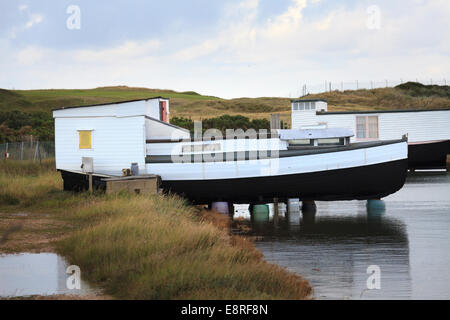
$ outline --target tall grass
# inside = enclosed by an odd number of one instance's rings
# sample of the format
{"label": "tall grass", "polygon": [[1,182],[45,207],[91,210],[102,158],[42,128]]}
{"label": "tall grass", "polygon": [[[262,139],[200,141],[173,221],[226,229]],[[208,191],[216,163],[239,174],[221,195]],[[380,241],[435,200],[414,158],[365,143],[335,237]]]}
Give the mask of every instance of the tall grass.
{"label": "tall grass", "polygon": [[112,195],[62,192],[60,177],[50,166],[36,169],[33,164],[28,164],[29,169],[16,164],[1,163],[0,168],[0,194],[18,199],[14,204],[0,200],[0,209],[25,209],[45,213],[68,223],[67,236],[56,245],[58,252],[68,258],[71,263],[80,266],[83,278],[104,289],[106,293],[118,298],[129,299],[301,299],[307,297],[312,289],[305,280],[263,260],[261,255],[248,240],[230,235],[227,219],[217,213],[201,211],[196,207],[191,206],[182,198],[170,195],[149,196],[129,194],[118,194]]}

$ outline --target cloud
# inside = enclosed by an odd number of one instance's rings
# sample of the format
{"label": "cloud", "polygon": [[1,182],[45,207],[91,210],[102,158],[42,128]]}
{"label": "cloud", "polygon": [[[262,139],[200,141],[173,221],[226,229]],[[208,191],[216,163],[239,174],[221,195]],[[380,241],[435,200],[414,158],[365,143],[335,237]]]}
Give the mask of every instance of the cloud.
{"label": "cloud", "polygon": [[44,56],[44,49],[37,47],[30,47],[32,46],[20,50],[17,54],[17,63],[20,65],[31,65],[35,64],[41,60]]}
{"label": "cloud", "polygon": [[28,5],[24,4],[23,4],[19,6],[19,11],[24,11],[28,9]]}
{"label": "cloud", "polygon": [[25,25],[25,29],[29,29],[30,28],[34,25],[41,23],[43,20],[43,16],[38,14],[32,14],[30,17],[30,19],[28,21]]}
{"label": "cloud", "polygon": [[[243,0],[239,2],[233,1],[222,7],[221,17],[213,23],[209,23],[195,32],[182,26],[170,32],[160,26],[167,33],[144,37],[130,34],[126,40],[106,45],[99,39],[98,44],[89,46],[77,37],[85,35],[73,32],[67,34],[78,46],[71,50],[59,46],[45,47],[45,41],[29,43],[27,39],[37,33],[36,24],[52,20],[47,11],[41,11],[41,19],[36,20],[25,10],[26,14],[17,19],[16,28],[9,27],[10,36],[17,35],[17,40],[0,39],[8,43],[1,48],[2,54],[0,88],[5,85],[24,88],[67,87],[90,87],[121,84],[130,86],[163,87],[184,91],[191,90],[224,97],[253,96],[294,96],[298,94],[303,83],[314,84],[329,81],[378,81],[386,79],[442,78],[450,76],[450,43],[446,37],[450,32],[450,25],[447,21],[450,14],[450,2],[442,0],[393,3],[387,0],[378,0],[382,22],[380,29],[372,30],[367,27],[367,4],[359,2],[349,5],[344,2],[330,5],[324,1],[288,0],[285,6],[271,4],[277,10],[267,10],[268,3],[261,0]],[[28,29],[24,28],[27,16],[33,21]],[[134,22],[129,20],[120,22],[127,26]],[[25,29],[28,35],[20,37]],[[101,27],[93,24],[94,31]],[[82,31],[88,30],[88,23]],[[17,7],[13,6],[18,16]]]}
{"label": "cloud", "polygon": [[123,61],[145,57],[150,57],[161,45],[160,40],[155,39],[143,42],[129,41],[114,47],[101,50],[95,49],[88,49],[76,50],[73,55],[75,60],[82,63],[113,63],[119,61]]}

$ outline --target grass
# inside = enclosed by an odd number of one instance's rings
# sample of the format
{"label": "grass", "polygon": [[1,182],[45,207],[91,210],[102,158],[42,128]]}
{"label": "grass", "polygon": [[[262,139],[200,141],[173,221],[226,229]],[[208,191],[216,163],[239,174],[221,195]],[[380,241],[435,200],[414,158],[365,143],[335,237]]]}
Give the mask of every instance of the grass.
{"label": "grass", "polygon": [[31,163],[18,163],[10,160],[0,162],[0,211],[15,212],[34,212],[35,219],[44,216],[63,223],[65,237],[56,242],[56,250],[72,263],[80,266],[84,278],[113,297],[125,299],[305,299],[311,291],[309,284],[303,279],[263,260],[261,255],[247,239],[231,235],[229,231],[229,220],[220,215],[191,206],[180,197],[169,195],[158,195],[147,197],[141,195],[121,194],[112,195],[62,192],[60,176],[53,170],[51,162],[46,163],[42,169]]}

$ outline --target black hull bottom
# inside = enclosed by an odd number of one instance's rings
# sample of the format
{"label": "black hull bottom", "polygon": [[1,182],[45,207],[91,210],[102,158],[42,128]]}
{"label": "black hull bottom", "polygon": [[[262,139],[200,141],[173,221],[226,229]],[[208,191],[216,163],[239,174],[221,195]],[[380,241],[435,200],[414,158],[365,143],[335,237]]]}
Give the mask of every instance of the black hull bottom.
{"label": "black hull bottom", "polygon": [[303,200],[322,200],[326,201],[341,200],[361,200],[382,198],[399,190],[404,184],[406,178],[408,161],[404,159],[380,164],[310,173],[297,174],[280,176],[248,178],[213,180],[162,181],[162,188],[167,192],[176,193],[185,197],[196,203],[207,203],[215,201],[229,201],[235,203],[246,203],[271,202],[275,196],[281,199],[294,198],[299,198]]}
{"label": "black hull bottom", "polygon": [[415,144],[408,144],[408,168],[413,169],[446,169],[446,158],[447,154],[450,154],[450,140],[446,140],[444,141]]}

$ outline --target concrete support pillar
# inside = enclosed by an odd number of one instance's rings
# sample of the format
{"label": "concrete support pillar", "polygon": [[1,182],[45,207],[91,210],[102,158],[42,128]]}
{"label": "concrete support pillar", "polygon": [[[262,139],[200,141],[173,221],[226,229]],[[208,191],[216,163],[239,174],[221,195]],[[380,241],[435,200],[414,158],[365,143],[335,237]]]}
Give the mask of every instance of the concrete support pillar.
{"label": "concrete support pillar", "polygon": [[450,154],[447,154],[446,159],[446,171],[449,172],[450,172]]}
{"label": "concrete support pillar", "polygon": [[314,200],[303,200],[302,203],[302,212],[315,212],[317,211],[317,207]]}
{"label": "concrete support pillar", "polygon": [[386,206],[384,201],[380,199],[368,199],[366,205],[368,216],[370,218],[377,217],[384,214],[386,209]]}
{"label": "concrete support pillar", "polygon": [[89,192],[92,193],[93,191],[93,179],[92,174],[87,175],[89,176]]}
{"label": "concrete support pillar", "polygon": [[229,206],[228,202],[223,202],[223,201],[221,202],[212,202],[210,207],[211,209],[223,214],[229,214]]}
{"label": "concrete support pillar", "polygon": [[273,206],[274,204],[274,216],[273,218],[274,224],[278,224],[279,218],[279,205],[278,198],[274,198],[273,201],[274,201]]}

